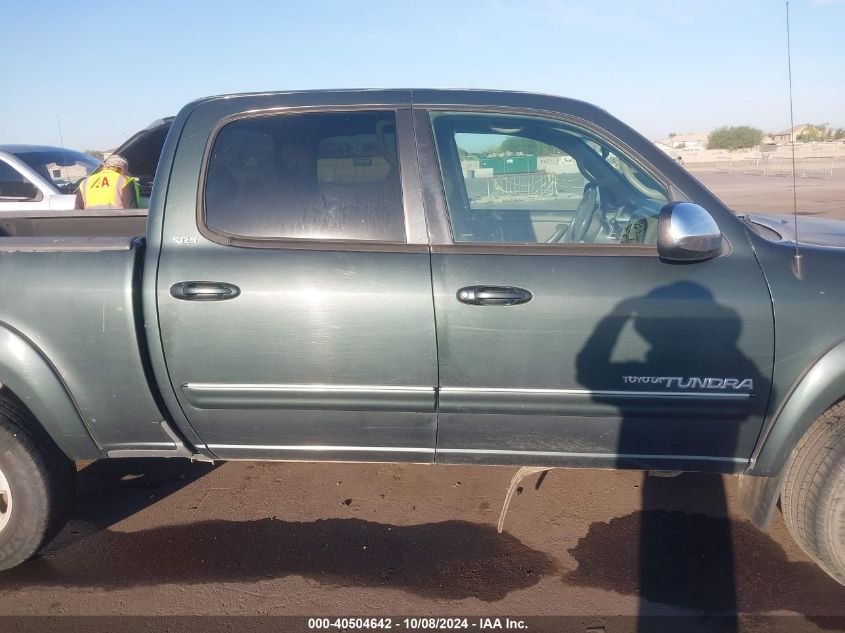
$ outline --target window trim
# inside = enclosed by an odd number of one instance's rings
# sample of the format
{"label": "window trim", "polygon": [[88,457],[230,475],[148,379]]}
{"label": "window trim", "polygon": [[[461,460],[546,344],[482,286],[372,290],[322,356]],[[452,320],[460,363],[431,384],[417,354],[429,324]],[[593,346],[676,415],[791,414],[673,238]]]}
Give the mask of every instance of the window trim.
{"label": "window trim", "polygon": [[[414,187],[414,180],[419,181],[410,105],[386,105],[356,104],[335,106],[308,106],[289,108],[274,107],[230,114],[219,119],[212,128],[203,148],[196,199],[196,225],[200,235],[212,242],[225,246],[266,249],[320,250],[344,251],[428,253],[428,244],[425,217],[419,187]],[[205,188],[212,149],[219,133],[228,124],[242,120],[292,115],[334,113],[337,112],[393,112],[395,119],[399,174],[405,237],[404,241],[267,237],[260,237],[231,234],[211,227],[206,223],[205,204]]]}
{"label": "window trim", "polygon": [[586,119],[561,112],[541,109],[484,105],[452,104],[414,104],[414,125],[417,137],[421,177],[427,185],[425,200],[427,220],[431,228],[433,252],[524,255],[528,254],[553,255],[658,256],[656,245],[581,244],[525,242],[521,243],[509,242],[491,243],[454,241],[451,223],[431,116],[432,112],[445,112],[512,115],[554,120],[585,129],[623,153],[640,168],[665,187],[671,201],[678,199],[688,201],[689,197],[641,154],[605,129]]}
{"label": "window trim", "polygon": [[563,254],[568,254],[580,256],[657,256],[657,247],[652,245],[620,244],[549,243],[541,242],[530,243],[508,242],[457,242],[450,244],[432,245],[431,252],[437,254],[509,255],[555,256]]}

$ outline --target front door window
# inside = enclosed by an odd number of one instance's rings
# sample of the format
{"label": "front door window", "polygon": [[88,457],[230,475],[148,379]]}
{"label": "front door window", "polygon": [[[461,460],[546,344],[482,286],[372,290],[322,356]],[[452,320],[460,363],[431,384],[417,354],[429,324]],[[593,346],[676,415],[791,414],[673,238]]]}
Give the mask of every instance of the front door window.
{"label": "front door window", "polygon": [[656,240],[657,215],[669,199],[666,187],[620,151],[590,132],[560,121],[535,117],[482,113],[437,112],[432,114],[432,122],[442,173],[453,237],[455,243],[557,243],[611,245],[653,245]]}

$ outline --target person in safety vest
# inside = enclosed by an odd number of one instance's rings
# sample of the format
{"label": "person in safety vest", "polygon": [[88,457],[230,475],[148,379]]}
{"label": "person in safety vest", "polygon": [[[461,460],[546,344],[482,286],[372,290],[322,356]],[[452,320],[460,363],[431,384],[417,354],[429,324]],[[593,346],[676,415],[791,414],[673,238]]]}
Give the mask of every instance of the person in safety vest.
{"label": "person in safety vest", "polygon": [[82,209],[116,209],[139,208],[140,194],[137,179],[127,175],[128,169],[128,161],[120,155],[112,154],[105,161],[102,168],[90,175],[81,182],[77,191],[76,200],[76,207]]}

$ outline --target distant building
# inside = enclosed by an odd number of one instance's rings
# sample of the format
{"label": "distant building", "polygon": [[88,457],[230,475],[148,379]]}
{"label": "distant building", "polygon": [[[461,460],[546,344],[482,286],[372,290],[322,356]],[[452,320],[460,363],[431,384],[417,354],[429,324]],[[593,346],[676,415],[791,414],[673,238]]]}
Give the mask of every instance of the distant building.
{"label": "distant building", "polygon": [[706,133],[698,132],[696,133],[678,134],[659,142],[673,149],[705,149],[707,145],[709,135]]}
{"label": "distant building", "polygon": [[772,135],[772,142],[779,144],[791,143],[793,134],[795,139],[809,126],[805,124],[803,125],[798,125],[791,129],[787,129]]}
{"label": "distant building", "polygon": [[73,165],[65,166],[61,166],[55,163],[48,163],[45,166],[52,181],[57,184],[61,184],[76,183],[85,178],[87,174],[87,170],[84,165],[77,163]]}

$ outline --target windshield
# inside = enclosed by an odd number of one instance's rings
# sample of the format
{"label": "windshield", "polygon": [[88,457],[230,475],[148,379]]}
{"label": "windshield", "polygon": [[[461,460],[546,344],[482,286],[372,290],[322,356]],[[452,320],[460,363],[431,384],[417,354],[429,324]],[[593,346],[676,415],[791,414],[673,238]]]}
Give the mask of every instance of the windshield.
{"label": "windshield", "polygon": [[48,181],[52,183],[62,194],[73,194],[80,182],[99,167],[99,161],[91,156],[74,150],[64,150],[55,150],[15,153],[15,156],[24,162]]}

